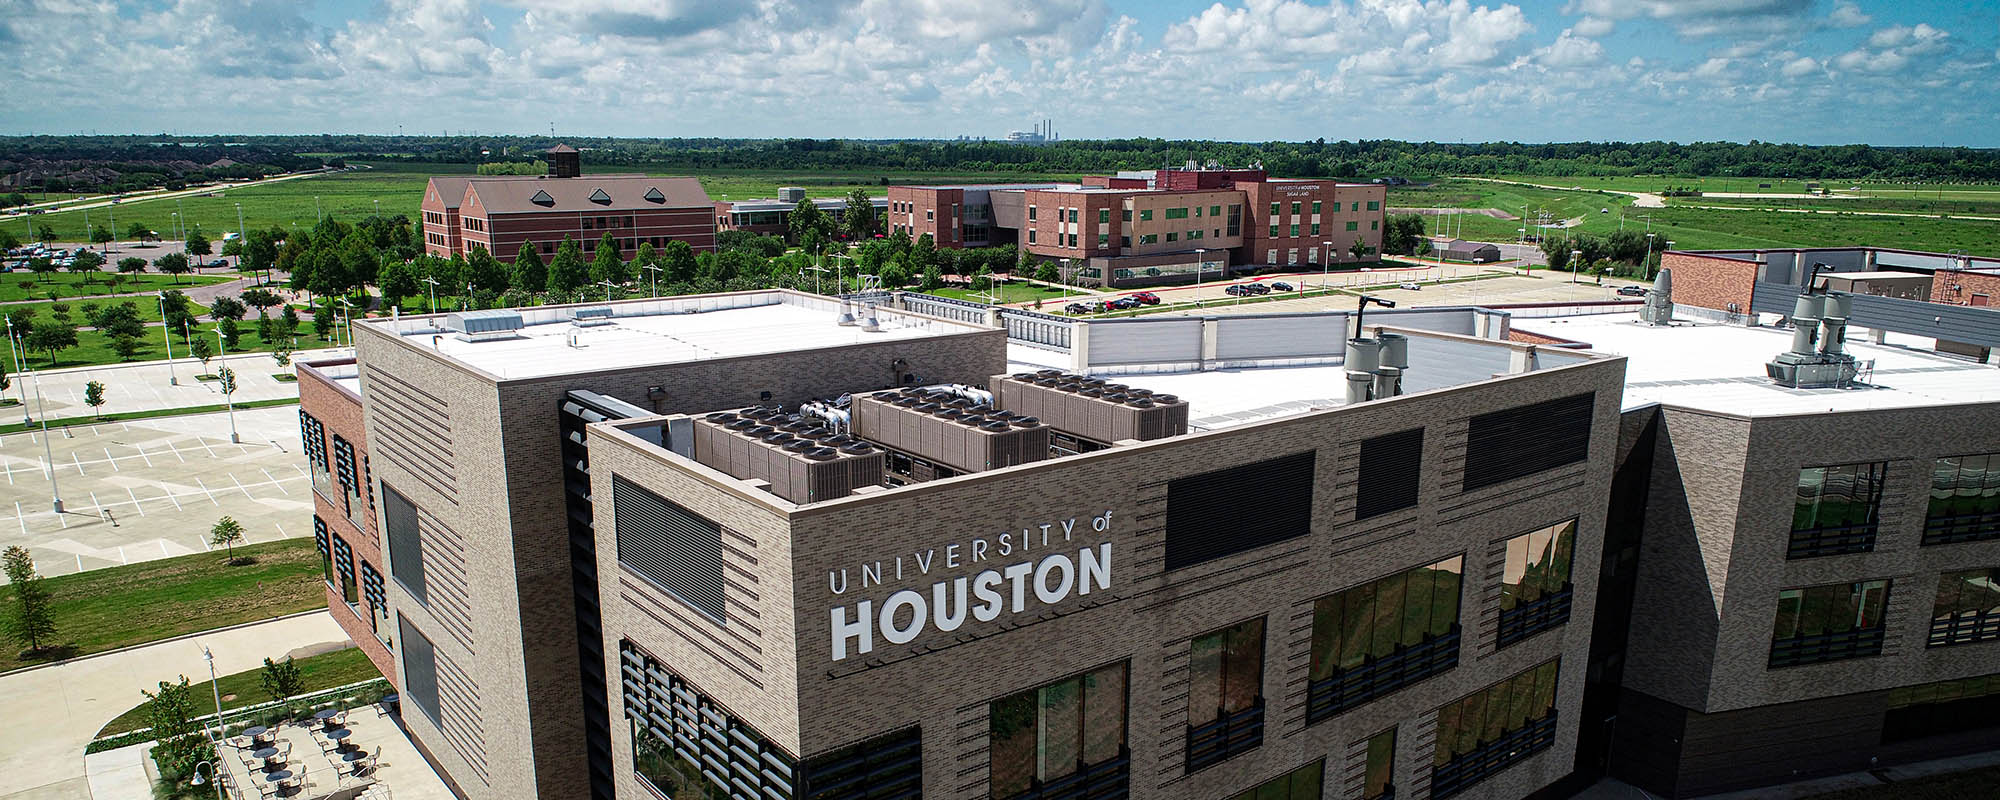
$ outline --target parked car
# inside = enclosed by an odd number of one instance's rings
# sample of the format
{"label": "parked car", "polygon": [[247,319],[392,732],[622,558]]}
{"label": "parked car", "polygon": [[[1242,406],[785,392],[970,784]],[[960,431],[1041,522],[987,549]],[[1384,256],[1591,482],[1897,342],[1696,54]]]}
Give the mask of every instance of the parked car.
{"label": "parked car", "polygon": [[1643,297],[1648,293],[1645,287],[1633,285],[1627,286],[1622,286],[1617,289],[1617,294],[1621,296],[1634,297]]}
{"label": "parked car", "polygon": [[1248,285],[1237,284],[1226,287],[1225,293],[1229,295],[1243,297],[1251,296],[1255,293],[1246,286]]}
{"label": "parked car", "polygon": [[1092,313],[1095,310],[1091,307],[1082,303],[1071,303],[1064,307],[1065,313],[1075,315]]}
{"label": "parked car", "polygon": [[1421,285],[1414,282],[1403,282],[1399,284],[1399,288],[1414,291],[1421,291]]}
{"label": "parked car", "polygon": [[1281,292],[1289,292],[1294,291],[1296,287],[1286,282],[1277,281],[1269,284],[1270,289]]}
{"label": "parked car", "polygon": [[1155,293],[1149,292],[1141,292],[1131,295],[1131,298],[1146,305],[1157,305],[1161,303],[1161,299]]}
{"label": "parked car", "polygon": [[218,268],[228,266],[227,260],[223,258],[217,258],[208,262],[205,266]]}

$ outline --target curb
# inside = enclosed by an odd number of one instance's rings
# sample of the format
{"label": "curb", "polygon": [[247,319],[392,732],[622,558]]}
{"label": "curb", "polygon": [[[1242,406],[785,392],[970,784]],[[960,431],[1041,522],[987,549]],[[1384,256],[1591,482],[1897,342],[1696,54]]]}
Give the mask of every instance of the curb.
{"label": "curb", "polygon": [[146,647],[230,631],[242,628],[316,614],[329,612],[327,608],[322,608],[299,612],[286,615],[184,634],[158,640],[131,645],[114,649],[47,663],[22,667],[0,673],[1,679],[41,669],[62,666],[73,663],[126,652]]}

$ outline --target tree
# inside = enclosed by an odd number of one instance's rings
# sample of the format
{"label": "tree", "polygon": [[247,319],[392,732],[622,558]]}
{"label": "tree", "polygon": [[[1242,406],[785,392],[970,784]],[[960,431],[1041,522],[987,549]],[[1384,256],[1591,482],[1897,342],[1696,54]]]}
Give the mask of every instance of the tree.
{"label": "tree", "polygon": [[132,361],[140,350],[140,339],[136,336],[112,334],[109,338],[111,346],[118,355],[122,361]]}
{"label": "tree", "polygon": [[981,265],[970,281],[970,288],[977,291],[987,291],[992,287],[993,283],[990,270],[985,265]]}
{"label": "tree", "polygon": [[232,318],[224,318],[218,322],[217,328],[221,335],[225,348],[238,348],[240,344],[241,334],[238,322]]}
{"label": "tree", "polygon": [[31,555],[25,548],[17,545],[8,547],[0,557],[15,600],[5,621],[5,630],[9,640],[25,648],[29,653],[38,653],[51,643],[58,631],[53,615],[51,598],[37,571]]}
{"label": "tree", "polygon": [[402,298],[418,293],[417,283],[409,264],[400,260],[394,260],[383,265],[378,274],[378,285],[381,290],[383,304],[388,305],[399,305]]}
{"label": "tree", "polygon": [[50,243],[56,241],[58,237],[54,229],[49,225],[44,223],[37,226],[36,231],[36,239],[44,243]]}
{"label": "tree", "polygon": [[1574,243],[1566,237],[1558,236],[1553,236],[1543,239],[1539,244],[1539,248],[1544,255],[1550,270],[1555,271],[1561,271],[1569,268],[1571,259],[1571,252],[1574,248]]}
{"label": "tree", "polygon": [[857,187],[850,192],[847,198],[842,223],[845,232],[852,240],[865,241],[875,234],[879,223],[873,201],[863,188]]}
{"label": "tree", "polygon": [[557,248],[553,258],[548,265],[546,290],[551,291],[573,292],[585,283],[586,273],[580,246],[566,235]]}
{"label": "tree", "polygon": [[699,266],[691,246],[686,241],[670,240],[662,247],[660,258],[664,278],[671,283],[686,283],[695,279]]}
{"label": "tree", "polygon": [[306,692],[304,675],[291,656],[286,656],[283,661],[275,661],[268,657],[264,659],[260,679],[263,687],[272,702],[280,702]]}
{"label": "tree", "polygon": [[623,284],[629,282],[629,275],[625,264],[620,258],[618,242],[612,233],[606,232],[598,242],[589,270],[589,277],[592,283],[602,283]]}
{"label": "tree", "polygon": [[[794,243],[804,246],[821,241],[829,237],[832,231],[831,222],[811,198],[802,198],[794,207],[786,219],[789,237]],[[808,252],[814,252],[813,247],[807,246]]]}
{"label": "tree", "polygon": [[142,692],[148,698],[146,719],[158,743],[154,750],[154,758],[163,771],[175,776],[187,775],[195,768],[195,764],[212,756],[212,750],[194,722],[196,716],[194,694],[187,678],[183,674],[178,683],[158,682],[158,692]]}
{"label": "tree", "polygon": [[1045,283],[1057,283],[1061,282],[1060,272],[1053,261],[1043,261],[1034,271],[1035,280]]}
{"label": "tree", "polygon": [[244,303],[238,299],[225,296],[218,296],[211,301],[210,310],[210,318],[217,321],[226,320],[239,320],[247,316],[247,309]]}
{"label": "tree", "polygon": [[628,272],[633,279],[643,281],[649,277],[647,267],[657,267],[659,260],[659,255],[656,249],[650,242],[642,242],[635,251],[634,257],[629,264]]}
{"label": "tree", "polygon": [[99,332],[112,337],[127,336],[136,338],[143,335],[145,325],[134,304],[130,300],[112,305],[107,305],[100,308],[87,319]]}
{"label": "tree", "polygon": [[511,267],[509,287],[530,293],[542,291],[548,287],[548,270],[533,242],[523,242]]}
{"label": "tree", "polygon": [[223,367],[217,370],[218,388],[226,395],[233,395],[237,388],[237,380],[235,372],[230,367]]}
{"label": "tree", "polygon": [[934,241],[930,234],[926,233],[918,237],[910,246],[906,263],[914,270],[923,270],[927,271],[940,266]]}
{"label": "tree", "polygon": [[281,310],[278,320],[281,334],[288,337],[295,334],[300,321],[296,309],[289,305],[285,305]]}
{"label": "tree", "polygon": [[147,265],[146,260],[140,257],[126,257],[119,260],[116,264],[116,270],[120,273],[129,274],[143,272]]}
{"label": "tree", "polygon": [[28,266],[30,270],[38,275],[46,275],[55,272],[58,268],[52,259],[45,257],[33,257],[29,259]]}
{"label": "tree", "polygon": [[164,274],[174,276],[176,285],[179,283],[179,276],[187,274],[192,271],[189,259],[185,253],[169,253],[154,260],[153,264],[157,270]]}
{"label": "tree", "polygon": [[92,380],[87,383],[83,398],[86,405],[92,407],[94,418],[102,419],[101,408],[107,401],[105,385],[99,381]]}
{"label": "tree", "polygon": [[112,232],[105,227],[101,226],[93,226],[90,232],[89,238],[92,243],[101,245],[111,243],[114,239]]}
{"label": "tree", "polygon": [[207,337],[194,337],[189,345],[192,355],[200,361],[203,370],[206,371],[209,363],[216,355],[214,348]]}
{"label": "tree", "polygon": [[1424,240],[1426,224],[1424,217],[1418,214],[1399,214],[1388,216],[1384,221],[1384,228],[1382,249],[1385,253],[1406,254],[1415,254],[1419,243]]}
{"label": "tree", "polygon": [[334,319],[330,304],[324,303],[316,303],[313,308],[313,326],[316,336],[323,341],[329,341],[329,337],[334,329]]}
{"label": "tree", "polygon": [[942,276],[938,268],[934,265],[925,269],[922,274],[922,280],[920,284],[920,289],[925,292],[930,292],[942,287]]}
{"label": "tree", "polygon": [[[266,273],[275,266],[279,248],[269,231],[252,231],[248,235],[239,258],[239,267],[257,273]],[[266,279],[261,274],[259,279]]]}
{"label": "tree", "polygon": [[67,268],[72,273],[84,275],[86,283],[101,269],[105,262],[104,256],[97,251],[85,249],[74,254],[71,265]]}
{"label": "tree", "polygon": [[185,244],[185,252],[197,259],[204,258],[212,254],[213,250],[209,239],[198,229],[189,231]]}
{"label": "tree", "polygon": [[466,261],[464,278],[476,290],[490,292],[499,292],[507,288],[508,274],[504,266],[484,247],[475,245]]}
{"label": "tree", "polygon": [[13,250],[21,247],[21,241],[10,231],[0,230],[0,250]]}
{"label": "tree", "polygon": [[233,545],[243,540],[243,527],[233,517],[225,515],[218,520],[211,528],[210,545],[226,546],[227,564],[234,565],[238,563],[233,554]]}
{"label": "tree", "polygon": [[144,241],[152,236],[152,231],[147,225],[137,222],[133,222],[128,227],[126,233],[127,238],[140,241]]}
{"label": "tree", "polygon": [[1374,252],[1374,249],[1361,240],[1357,239],[1348,249],[1353,258],[1357,261]]}
{"label": "tree", "polygon": [[26,337],[25,344],[29,349],[49,351],[51,367],[55,365],[57,352],[63,349],[76,346],[78,342],[77,333],[73,325],[62,321],[52,319],[34,324]]}
{"label": "tree", "polygon": [[266,289],[253,287],[242,291],[238,298],[241,302],[257,309],[261,315],[266,309],[280,305],[285,301],[275,293]]}
{"label": "tree", "polygon": [[292,350],[288,344],[280,344],[275,347],[272,352],[273,359],[279,368],[285,368],[290,365],[292,356]]}

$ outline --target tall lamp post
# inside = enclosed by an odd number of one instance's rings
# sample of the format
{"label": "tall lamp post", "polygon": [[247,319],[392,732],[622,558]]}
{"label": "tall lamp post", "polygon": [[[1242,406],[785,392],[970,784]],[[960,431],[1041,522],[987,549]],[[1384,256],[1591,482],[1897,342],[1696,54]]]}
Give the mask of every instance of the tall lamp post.
{"label": "tall lamp post", "polygon": [[164,306],[164,290],[158,296],[160,314],[162,321],[163,340],[167,353],[167,360],[170,376],[170,385],[178,385],[177,377],[174,372],[174,364],[171,346],[170,324],[166,317]]}
{"label": "tall lamp post", "polygon": [[1332,253],[1332,247],[1333,243],[1325,240],[1322,244],[1322,270],[1323,274],[1322,279],[1322,291],[1328,290],[1330,286],[1330,261]]}
{"label": "tall lamp post", "polygon": [[237,431],[233,415],[233,394],[235,390],[236,378],[234,372],[226,366],[227,358],[226,342],[219,324],[216,330],[221,365],[220,369],[227,371],[223,384],[230,427],[230,437],[232,443],[240,443],[240,437]]}
{"label": "tall lamp post", "polygon": [[238,243],[237,267],[240,272],[244,262],[244,255],[247,251],[248,242],[240,202],[234,204],[239,218],[239,236]]}
{"label": "tall lamp post", "polygon": [[1581,253],[1580,249],[1573,249],[1571,252],[1571,260],[1572,284],[1577,283],[1577,275],[1583,265],[1581,263]]}
{"label": "tall lamp post", "polygon": [[[18,339],[12,325],[12,315],[7,315],[5,319],[10,350],[14,365],[14,371],[17,376],[24,372],[25,360],[22,350],[22,344]],[[32,422],[27,401],[27,383],[20,383],[21,398],[20,403],[22,409],[24,426]]]}
{"label": "tall lamp post", "polygon": [[428,294],[429,304],[427,309],[428,313],[435,313],[436,307],[435,292],[438,281],[433,277],[425,277],[422,282],[428,284]]}
{"label": "tall lamp post", "polygon": [[663,270],[659,265],[647,264],[642,268],[646,271],[650,273],[649,278],[650,283],[649,296],[653,298],[657,298],[657,275]]}
{"label": "tall lamp post", "polygon": [[60,514],[65,511],[56,476],[57,466],[53,460],[48,431],[48,422],[45,405],[39,383],[39,372],[34,372],[33,376],[37,407],[37,415],[41,417],[40,424],[52,495],[52,508],[55,513]]}
{"label": "tall lamp post", "polygon": [[1196,299],[1196,303],[1198,307],[1203,305],[1202,288],[1203,273],[1205,265],[1205,255],[1206,249],[1199,248],[1195,251],[1197,258]]}
{"label": "tall lamp post", "polygon": [[1642,259],[1642,274],[1646,279],[1650,280],[1652,273],[1652,264],[1651,266],[1655,233],[1649,232],[1646,235],[1646,248],[1645,255]]}

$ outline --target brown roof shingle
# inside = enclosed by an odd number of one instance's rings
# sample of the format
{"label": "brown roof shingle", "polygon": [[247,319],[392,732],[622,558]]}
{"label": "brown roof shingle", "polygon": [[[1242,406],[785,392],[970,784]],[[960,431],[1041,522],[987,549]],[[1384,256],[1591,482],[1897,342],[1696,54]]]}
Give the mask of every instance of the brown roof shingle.
{"label": "brown roof shingle", "polygon": [[[585,175],[572,178],[504,179],[474,178],[468,180],[466,193],[476,195],[487,213],[528,213],[552,211],[599,212],[671,208],[712,208],[712,203],[697,179],[689,177],[659,177],[640,175]],[[546,193],[547,202],[535,202],[537,193]]]}

